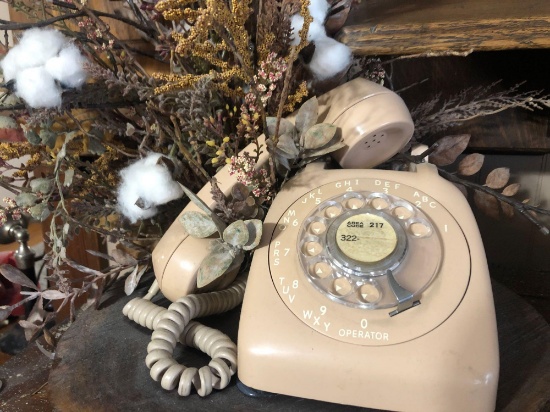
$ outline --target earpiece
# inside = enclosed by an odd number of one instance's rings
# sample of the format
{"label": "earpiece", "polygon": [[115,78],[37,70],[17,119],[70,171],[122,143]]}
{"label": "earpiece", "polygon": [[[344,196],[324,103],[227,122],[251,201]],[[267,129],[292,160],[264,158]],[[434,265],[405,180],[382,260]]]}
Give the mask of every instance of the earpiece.
{"label": "earpiece", "polygon": [[355,79],[347,84],[328,93],[319,99],[320,104],[328,106],[328,110],[323,122],[334,124],[340,128],[342,137],[347,146],[334,153],[332,157],[345,169],[363,169],[375,167],[389,159],[401,150],[410,140],[414,131],[414,125],[408,109],[402,99],[395,93],[375,83],[359,79]]}

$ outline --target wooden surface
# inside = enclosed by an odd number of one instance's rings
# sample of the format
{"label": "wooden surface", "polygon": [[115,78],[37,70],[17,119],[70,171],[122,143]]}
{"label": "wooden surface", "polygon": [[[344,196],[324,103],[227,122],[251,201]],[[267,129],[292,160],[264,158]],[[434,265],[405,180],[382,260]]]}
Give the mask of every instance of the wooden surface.
{"label": "wooden surface", "polygon": [[[159,384],[151,380],[144,362],[151,332],[124,318],[120,311],[128,298],[116,298],[116,294],[108,297],[101,310],[85,312],[64,335],[58,347],[57,357],[50,375],[48,387],[52,404],[58,410],[65,412],[134,410],[139,411],[161,410],[166,411],[194,410],[225,411],[359,411],[364,409],[301,399],[278,395],[273,397],[257,399],[243,396],[235,385],[235,378],[227,389],[213,393],[210,397],[203,399],[194,394],[187,398],[180,398],[174,391],[168,392],[161,389]],[[501,285],[493,284],[499,334],[501,365],[497,411],[547,411],[550,406],[550,328],[547,322],[529,305]],[[207,323],[220,328],[235,339],[239,312],[235,310],[224,315],[209,319]],[[195,351],[183,350],[179,345],[176,356],[181,361],[195,366],[205,364],[208,359]]]}
{"label": "wooden surface", "polygon": [[339,40],[350,46],[354,53],[368,55],[395,55],[455,51],[453,52],[538,48],[550,48],[550,2],[546,0],[459,0],[369,0],[364,0],[351,12],[347,22],[339,35]]}

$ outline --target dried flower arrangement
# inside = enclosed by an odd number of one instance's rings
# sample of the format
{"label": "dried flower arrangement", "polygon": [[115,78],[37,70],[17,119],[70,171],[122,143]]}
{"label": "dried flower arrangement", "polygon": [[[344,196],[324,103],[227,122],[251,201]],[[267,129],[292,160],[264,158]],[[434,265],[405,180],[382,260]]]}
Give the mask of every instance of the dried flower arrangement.
{"label": "dried flower arrangement", "polygon": [[[341,28],[354,2],[350,0],[246,0],[127,1],[127,15],[111,14],[90,8],[86,2],[41,2],[13,0],[9,5],[29,16],[31,23],[0,22],[2,30],[25,30],[16,47],[12,47],[1,64],[4,76],[2,131],[9,130],[13,141],[0,143],[1,168],[0,186],[14,193],[0,213],[1,221],[26,213],[41,221],[51,217],[47,262],[51,289],[40,291],[15,269],[0,268],[5,278],[33,289],[20,304],[36,299],[37,303],[24,325],[34,335],[52,318],[43,310],[44,300],[61,300],[61,307],[69,305],[74,318],[75,300],[85,294],[91,303],[98,301],[106,287],[126,276],[126,292],[131,293],[150,266],[151,249],[190,197],[210,181],[217,204],[215,212],[203,208],[205,214],[184,216],[182,224],[197,237],[220,232],[220,241],[210,256],[221,263],[214,273],[202,273],[200,282],[209,282],[243,258],[244,253],[256,246],[261,232],[261,219],[281,184],[304,165],[341,147],[330,143],[335,131],[330,125],[317,124],[316,93],[359,75],[382,84],[385,74],[382,60],[352,55],[348,48],[325,34]],[[488,94],[476,89],[443,103],[436,98],[412,111],[416,126],[415,142],[452,125],[514,107],[533,109],[550,106],[550,97],[534,93],[521,94],[515,88],[506,93]],[[550,212],[513,198],[520,186],[508,183],[509,173],[503,168],[491,172],[484,187],[459,178],[479,172],[484,156],[472,153],[459,162],[458,175],[441,169],[443,176],[475,191],[475,202],[488,213],[509,215],[518,212],[548,233],[548,229],[536,216]],[[79,230],[92,231],[119,246],[108,256],[91,250],[111,263],[102,271],[88,268],[67,257],[66,246]],[[467,147],[469,136],[450,136],[439,141],[426,152],[439,167],[452,164]],[[106,18],[136,28],[153,52],[137,49],[113,35]],[[238,181],[229,199],[222,193],[212,176],[227,163]],[[148,73],[141,62],[146,56],[164,64],[164,71]],[[65,277],[67,265],[84,273],[78,288]],[[267,151],[270,157],[268,169],[255,169],[260,153]],[[295,126],[283,118],[300,107]],[[395,161],[419,161],[405,151]],[[29,158],[18,168],[8,161],[24,156]],[[0,307],[0,317],[6,318],[15,306]],[[249,143],[255,144],[255,153],[238,154]],[[265,145],[258,140],[263,133],[267,137]]]}

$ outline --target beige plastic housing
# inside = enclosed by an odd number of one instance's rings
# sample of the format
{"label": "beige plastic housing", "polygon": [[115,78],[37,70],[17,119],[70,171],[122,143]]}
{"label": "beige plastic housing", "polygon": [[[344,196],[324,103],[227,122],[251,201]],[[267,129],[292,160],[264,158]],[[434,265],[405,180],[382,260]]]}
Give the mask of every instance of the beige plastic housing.
{"label": "beige plastic housing", "polygon": [[[411,139],[414,127],[411,117],[402,99],[391,91],[373,82],[358,78],[334,89],[319,98],[320,108],[319,120],[331,123],[341,128],[342,137],[347,146],[337,152],[335,157],[343,167],[372,167],[385,161],[395,154]],[[153,251],[153,268],[161,290],[166,297],[173,301],[190,293],[221,289],[230,284],[237,273],[225,275],[215,282],[200,290],[196,288],[197,271],[201,262],[209,253],[209,239],[198,239],[188,236],[178,218],[171,226]],[[216,176],[221,189],[228,195],[235,180],[229,173],[229,167],[225,166]],[[210,191],[211,185],[207,184],[197,195],[210,206],[214,206]],[[267,163],[268,157],[265,147],[257,165],[259,168]],[[181,212],[192,211],[200,211],[192,202]],[[254,152],[255,145],[251,145],[242,151]]]}
{"label": "beige plastic housing", "polygon": [[[488,269],[479,231],[466,199],[452,184],[439,177],[436,169],[431,164],[420,164],[411,172],[368,170],[323,170],[319,164],[312,164],[288,183],[278,195],[266,216],[262,241],[253,258],[241,315],[238,340],[238,376],[244,384],[259,390],[343,404],[396,411],[494,411],[499,370],[499,358],[495,315]],[[345,306],[319,290],[300,266],[300,254],[305,253],[300,235],[309,224],[305,219],[312,209],[320,207],[337,194],[369,191],[403,199],[418,208],[428,217],[441,249],[440,263],[434,278],[419,297],[420,304],[394,316],[389,315],[390,309],[371,309]],[[421,256],[429,256],[429,250],[416,256],[421,261],[403,259],[404,270],[412,277],[422,272]],[[390,216],[396,216],[395,208],[387,211]],[[404,226],[412,231],[413,221]]]}

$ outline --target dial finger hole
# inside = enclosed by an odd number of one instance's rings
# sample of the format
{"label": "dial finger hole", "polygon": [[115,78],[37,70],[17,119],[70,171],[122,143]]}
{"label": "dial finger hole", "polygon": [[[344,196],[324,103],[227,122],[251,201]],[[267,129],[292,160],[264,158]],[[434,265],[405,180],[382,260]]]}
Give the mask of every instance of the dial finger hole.
{"label": "dial finger hole", "polygon": [[325,216],[329,218],[334,218],[338,216],[342,213],[342,209],[341,206],[337,205],[333,205],[328,207],[325,209]]}
{"label": "dial finger hole", "polygon": [[412,235],[418,238],[422,238],[431,235],[432,231],[431,227],[425,222],[420,221],[416,221],[412,223],[411,223],[409,227],[409,230]]}
{"label": "dial finger hole", "polygon": [[414,213],[414,212],[405,206],[397,206],[393,211],[393,215],[399,219],[402,220],[406,220],[412,217]]}
{"label": "dial finger hole", "polygon": [[364,207],[365,203],[363,200],[364,199],[356,198],[351,198],[347,200],[346,200],[345,204],[346,208],[354,210]]}
{"label": "dial finger hole", "polygon": [[366,303],[374,303],[380,300],[381,294],[380,290],[373,284],[367,283],[360,287],[358,292],[360,300]]}
{"label": "dial finger hole", "polygon": [[352,286],[348,280],[345,278],[342,277],[335,279],[333,283],[332,284],[332,292],[335,294],[339,296],[343,296],[347,295],[351,292],[352,288]]}
{"label": "dial finger hole", "polygon": [[316,235],[320,235],[326,231],[326,225],[321,221],[314,221],[312,222],[311,222],[308,228],[310,233]]}
{"label": "dial finger hole", "polygon": [[332,275],[333,273],[333,268],[327,263],[322,261],[316,263],[311,267],[310,271],[311,275],[315,277],[320,279],[324,279]]}
{"label": "dial finger hole", "polygon": [[319,255],[322,251],[323,249],[320,243],[315,241],[306,241],[303,246],[302,251],[306,256],[313,257]]}

